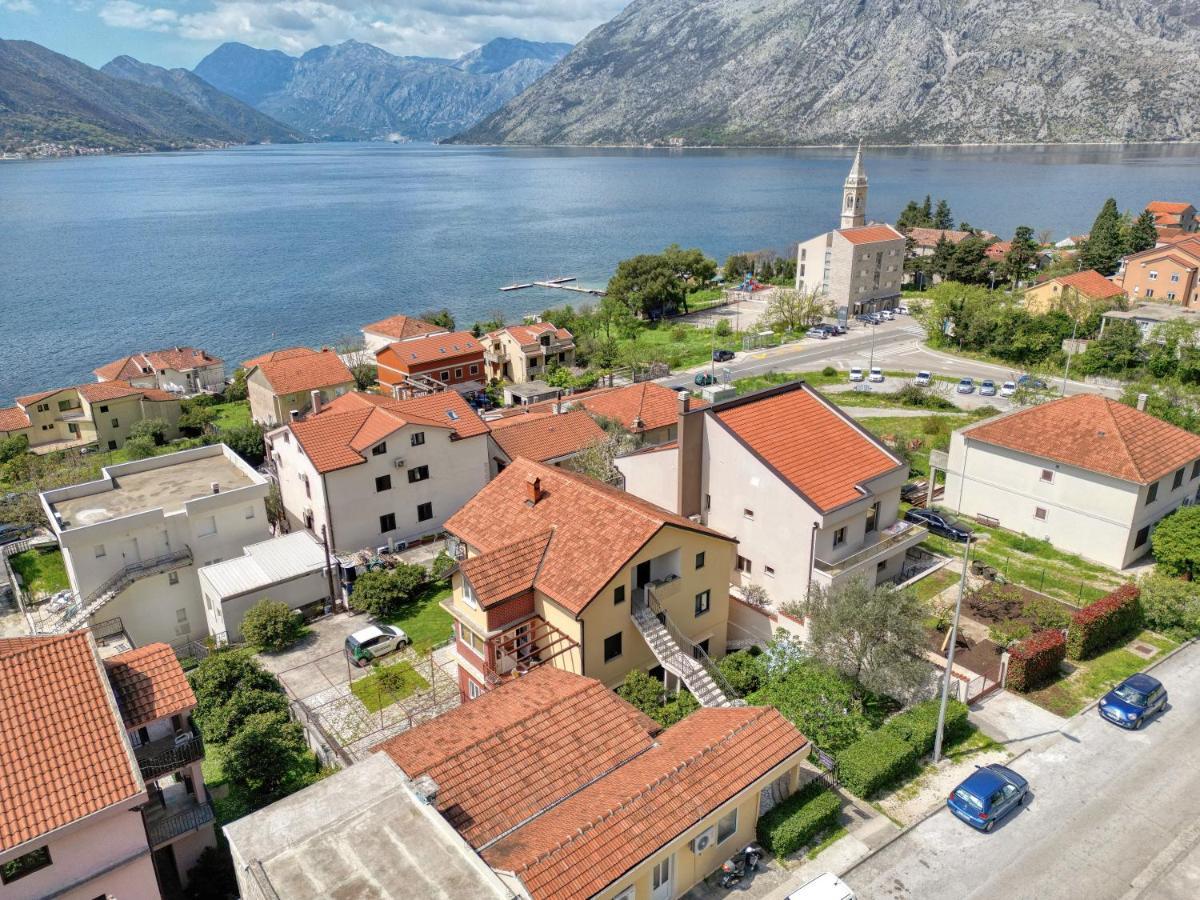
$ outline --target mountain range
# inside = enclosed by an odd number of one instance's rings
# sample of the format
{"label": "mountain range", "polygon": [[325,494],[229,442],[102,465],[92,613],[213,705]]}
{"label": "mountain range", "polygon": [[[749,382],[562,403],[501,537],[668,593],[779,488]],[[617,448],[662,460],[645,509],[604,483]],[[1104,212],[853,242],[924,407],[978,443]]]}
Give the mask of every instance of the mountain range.
{"label": "mountain range", "polygon": [[396,56],[372,45],[353,41],[314,48],[297,58],[236,43],[222,44],[195,67],[195,74],[221,91],[316,139],[357,140],[391,137],[425,140],[443,138],[468,128],[531,85],[570,50],[570,45],[498,38],[456,59]]}
{"label": "mountain range", "polygon": [[878,143],[1061,142],[1200,140],[1200,0],[1071,0],[1050,4],[1035,0],[677,0],[635,0],[611,21],[589,33],[546,77],[455,140],[472,143],[559,144],[667,144],[766,145],[842,143],[855,137]]}

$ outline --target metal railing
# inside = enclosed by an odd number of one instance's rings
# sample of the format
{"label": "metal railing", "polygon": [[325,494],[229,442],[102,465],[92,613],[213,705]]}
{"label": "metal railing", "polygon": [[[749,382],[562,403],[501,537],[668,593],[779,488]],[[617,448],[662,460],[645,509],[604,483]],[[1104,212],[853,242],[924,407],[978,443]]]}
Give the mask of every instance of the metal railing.
{"label": "metal railing", "polygon": [[95,624],[89,627],[97,643],[101,644],[109,638],[124,634],[123,620],[119,616]]}
{"label": "metal railing", "polygon": [[210,802],[204,801],[187,807],[179,812],[157,819],[152,819],[145,812],[147,833],[152,849],[174,838],[195,830],[214,820],[214,812]]}
{"label": "metal railing", "polygon": [[842,559],[833,562],[816,558],[813,567],[826,574],[835,576],[864,563],[901,544],[912,540],[919,541],[924,539],[928,532],[925,527],[901,520],[891,527],[893,530],[871,545],[853,553]]}
{"label": "metal railing", "polygon": [[72,604],[58,621],[51,626],[51,632],[62,633],[79,627],[97,610],[112,598],[107,595],[114,595],[125,587],[138,579],[172,569],[191,562],[192,556],[190,548],[185,549],[124,566],[77,604]]}
{"label": "metal railing", "polygon": [[198,733],[192,732],[190,739],[177,743],[174,736],[137,747],[134,751],[143,777],[148,780],[154,779],[201,759],[204,755],[204,747],[202,738]]}
{"label": "metal railing", "polygon": [[731,704],[739,701],[739,696],[704,649],[681,631],[658,601],[648,584],[639,595],[635,590],[631,611],[636,616],[639,611],[647,612],[658,619],[685,657],[705,671],[723,693]]}

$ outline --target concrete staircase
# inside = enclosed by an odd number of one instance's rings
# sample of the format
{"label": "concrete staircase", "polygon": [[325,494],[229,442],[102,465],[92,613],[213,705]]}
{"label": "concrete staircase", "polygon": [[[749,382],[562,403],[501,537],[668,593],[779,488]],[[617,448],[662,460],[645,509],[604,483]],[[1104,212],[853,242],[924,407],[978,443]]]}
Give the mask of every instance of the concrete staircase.
{"label": "concrete staircase", "polygon": [[98,611],[136,581],[190,565],[192,561],[191,551],[187,548],[149,560],[141,561],[122,568],[78,604],[72,604],[60,619],[49,626],[48,633],[63,634],[86,626],[89,619]]}
{"label": "concrete staircase", "polygon": [[715,676],[719,677],[705,653],[701,660],[696,658],[694,648],[704,653],[675,629],[669,628],[647,605],[634,609],[632,617],[640,632],[656,658],[665,670],[677,676],[703,707],[725,707],[734,705],[725,689],[719,684]]}

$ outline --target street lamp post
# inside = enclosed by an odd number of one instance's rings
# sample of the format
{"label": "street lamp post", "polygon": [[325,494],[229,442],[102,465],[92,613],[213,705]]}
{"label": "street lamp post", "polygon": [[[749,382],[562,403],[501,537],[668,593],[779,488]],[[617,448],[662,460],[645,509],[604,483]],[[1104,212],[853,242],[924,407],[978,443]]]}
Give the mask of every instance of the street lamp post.
{"label": "street lamp post", "polygon": [[945,717],[948,704],[949,686],[952,673],[961,608],[965,592],[971,542],[969,537],[965,543],[959,590],[950,635],[946,666],[943,681],[933,756],[935,765],[941,758]]}
{"label": "street lamp post", "polygon": [[870,348],[870,360],[868,370],[868,375],[869,377],[871,367],[873,369],[873,360],[877,323],[873,322],[870,322],[871,332],[872,336]]}

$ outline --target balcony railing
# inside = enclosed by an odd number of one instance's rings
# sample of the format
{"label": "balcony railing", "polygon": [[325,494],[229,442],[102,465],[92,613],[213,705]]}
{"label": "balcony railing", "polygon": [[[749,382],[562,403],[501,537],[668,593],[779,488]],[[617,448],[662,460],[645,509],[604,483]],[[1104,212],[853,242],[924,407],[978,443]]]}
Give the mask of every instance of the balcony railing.
{"label": "balcony railing", "polygon": [[181,739],[171,736],[154,741],[135,748],[135,754],[143,777],[147,780],[155,779],[185,766],[204,757],[204,745],[199,733],[189,732]]}
{"label": "balcony railing", "polygon": [[836,576],[887,554],[901,545],[920,542],[928,533],[925,527],[901,520],[881,532],[877,541],[839,560],[831,562],[817,558],[814,562],[815,569],[832,577]]}
{"label": "balcony railing", "polygon": [[175,838],[196,830],[214,820],[214,812],[210,803],[206,801],[201,803],[193,803],[179,808],[175,811],[150,809],[145,812],[146,827],[150,845],[154,849]]}

